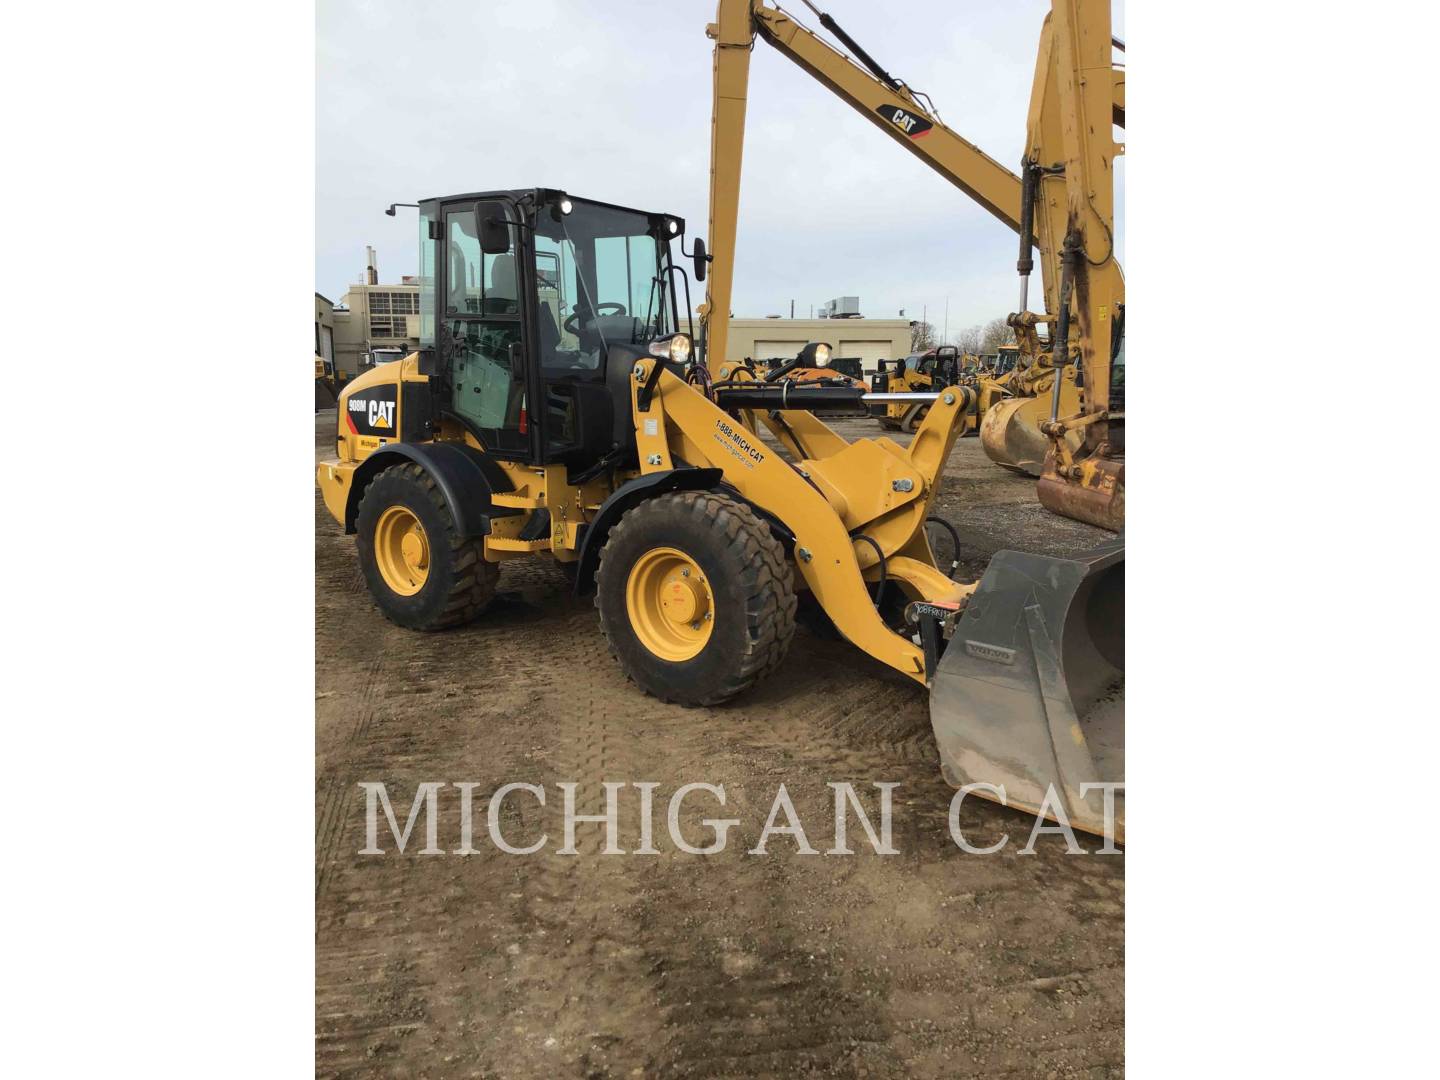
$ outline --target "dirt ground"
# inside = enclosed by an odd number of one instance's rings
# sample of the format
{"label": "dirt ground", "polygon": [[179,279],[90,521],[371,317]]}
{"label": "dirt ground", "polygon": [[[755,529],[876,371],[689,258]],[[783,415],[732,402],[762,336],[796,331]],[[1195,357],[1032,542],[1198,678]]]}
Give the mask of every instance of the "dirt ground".
{"label": "dirt ground", "polygon": [[[967,798],[959,822],[972,845],[1011,839],[997,855],[967,855],[951,840],[946,819],[953,791],[941,779],[923,689],[841,641],[820,640],[802,627],[780,672],[733,704],[705,711],[666,706],[631,687],[607,652],[591,602],[574,600],[560,571],[536,559],[504,564],[499,602],[471,627],[424,635],[393,627],[371,605],[348,539],[316,499],[316,1066],[319,1076],[513,1077],[694,1076],[1117,1076],[1123,1073],[1124,856],[1067,856],[1060,837],[1044,836],[1023,856],[1031,822],[1018,813]],[[961,530],[963,565],[974,576],[1001,546],[1065,555],[1089,548],[1107,534],[1045,513],[1035,501],[1033,482],[992,466],[973,437],[956,444],[938,510]],[[365,781],[384,781],[402,827],[420,782],[474,783],[475,855],[422,855],[424,821],[400,855],[381,817],[379,855],[365,856]],[[848,830],[855,856],[799,855],[790,836],[773,836],[766,855],[750,855],[783,782],[815,849],[832,847],[834,814],[828,781],[851,781],[873,818],[878,801],[872,782],[894,782],[894,856],[874,854],[853,816]],[[556,854],[562,843],[562,782],[578,783],[578,813],[604,812],[602,781],[655,782],[655,855],[602,856],[604,825],[579,825],[576,857]],[[704,818],[739,818],[724,852],[704,857],[677,852],[666,831],[666,806],[682,783],[724,785],[725,807],[701,791],[686,800],[679,825],[691,844],[709,841]],[[549,837],[539,854],[509,855],[489,844],[485,816],[491,792],[515,780],[544,786],[545,808],[523,791],[506,799],[501,824],[513,845]],[[449,785],[439,793],[439,846],[459,848],[459,790]],[[620,792],[620,847],[639,847],[639,791]],[[317,457],[332,453],[335,412],[316,413]],[[877,434],[872,422],[844,421],[846,435]]]}

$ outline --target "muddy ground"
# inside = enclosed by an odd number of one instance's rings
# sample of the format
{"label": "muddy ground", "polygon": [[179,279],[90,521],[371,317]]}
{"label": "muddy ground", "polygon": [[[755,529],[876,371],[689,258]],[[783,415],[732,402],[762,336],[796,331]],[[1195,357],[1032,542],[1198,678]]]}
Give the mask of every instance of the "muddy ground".
{"label": "muddy ground", "polygon": [[[821,640],[802,628],[779,674],[727,708],[689,711],[640,695],[608,655],[591,602],[572,599],[560,571],[537,559],[505,564],[499,601],[478,623],[428,636],[393,627],[371,606],[348,539],[316,498],[316,887],[317,1073],[324,1076],[536,1077],[607,1076],[1119,1076],[1123,1070],[1123,856],[1066,856],[1061,838],[1044,836],[1023,856],[1031,822],[1017,813],[967,798],[959,822],[972,845],[1011,839],[997,855],[966,855],[949,837],[950,789],[941,779],[923,689],[841,641]],[[975,575],[1000,546],[1064,555],[1088,548],[1106,534],[1047,514],[1035,502],[1033,482],[993,466],[973,437],[956,444],[939,508],[962,531],[964,564]],[[401,826],[420,782],[473,783],[474,855],[423,855],[424,821],[400,855],[381,818],[381,855],[366,855],[364,780],[385,782]],[[791,836],[772,836],[766,855],[750,855],[782,782],[816,850],[834,844],[830,781],[851,781],[874,817],[877,781],[895,782],[893,856],[875,855],[852,815],[849,856],[799,855]],[[602,781],[655,782],[654,855],[602,855],[604,826],[579,825],[576,857],[556,854],[563,842],[561,782],[578,783],[578,813],[604,812]],[[708,842],[704,818],[739,818],[721,854],[684,855],[668,839],[665,810],[675,789],[696,780],[725,786],[724,809],[702,791],[685,800],[679,826],[691,844]],[[544,786],[545,808],[523,791],[506,799],[500,825],[513,845],[549,837],[539,854],[505,855],[486,836],[489,794],[515,780]],[[459,848],[460,791],[451,785],[439,793],[439,846]],[[619,846],[639,847],[639,791],[621,790]],[[335,412],[316,413],[317,457],[332,453]],[[875,434],[872,423],[841,422],[846,435]]]}

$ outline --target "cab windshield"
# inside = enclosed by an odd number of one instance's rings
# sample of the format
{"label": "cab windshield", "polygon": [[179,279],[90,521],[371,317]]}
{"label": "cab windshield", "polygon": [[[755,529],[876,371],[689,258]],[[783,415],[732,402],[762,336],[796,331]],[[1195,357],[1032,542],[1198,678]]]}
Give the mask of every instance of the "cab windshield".
{"label": "cab windshield", "polygon": [[610,344],[639,344],[675,331],[675,314],[670,293],[668,241],[659,238],[666,219],[574,199],[572,213],[558,217],[543,209],[535,215],[534,237],[539,309],[539,350],[542,367],[553,371],[598,370]]}

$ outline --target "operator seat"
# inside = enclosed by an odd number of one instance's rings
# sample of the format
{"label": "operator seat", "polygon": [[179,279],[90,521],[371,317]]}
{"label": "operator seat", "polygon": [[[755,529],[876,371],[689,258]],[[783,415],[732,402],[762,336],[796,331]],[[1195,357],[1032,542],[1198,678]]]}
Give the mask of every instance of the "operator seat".
{"label": "operator seat", "polygon": [[[495,256],[490,266],[490,280],[484,296],[483,313],[489,315],[512,315],[518,313],[518,282],[515,257],[508,253]],[[512,357],[507,348],[503,358],[496,357],[494,362],[507,371],[508,381],[505,426],[524,430],[525,397],[525,381],[523,371],[511,369]],[[520,339],[518,326],[512,326],[513,340],[518,343]]]}
{"label": "operator seat", "polygon": [[485,293],[484,314],[515,314],[518,310],[518,283],[515,256],[507,253],[495,256],[490,269],[490,284]]}
{"label": "operator seat", "polygon": [[542,302],[539,306],[538,315],[540,352],[542,364],[554,361],[561,341],[561,336],[550,305]]}

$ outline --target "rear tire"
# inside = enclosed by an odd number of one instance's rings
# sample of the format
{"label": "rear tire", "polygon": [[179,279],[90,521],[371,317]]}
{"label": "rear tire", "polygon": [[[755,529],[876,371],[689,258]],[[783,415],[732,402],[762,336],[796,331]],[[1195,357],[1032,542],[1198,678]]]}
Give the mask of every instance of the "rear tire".
{"label": "rear tire", "polygon": [[493,601],[499,576],[499,565],[485,560],[483,538],[464,538],[459,533],[445,497],[432,477],[419,464],[407,463],[386,468],[365,488],[357,513],[357,546],[363,574],[376,605],[389,620],[409,629],[431,631],[460,625],[476,618]]}
{"label": "rear tire", "polygon": [[748,505],[713,492],[689,491],[657,496],[626,512],[608,535],[596,575],[596,604],[609,646],[628,676],[644,691],[664,701],[691,706],[717,705],[747,690],[781,664],[794,636],[796,603],[792,571],[781,544]]}

